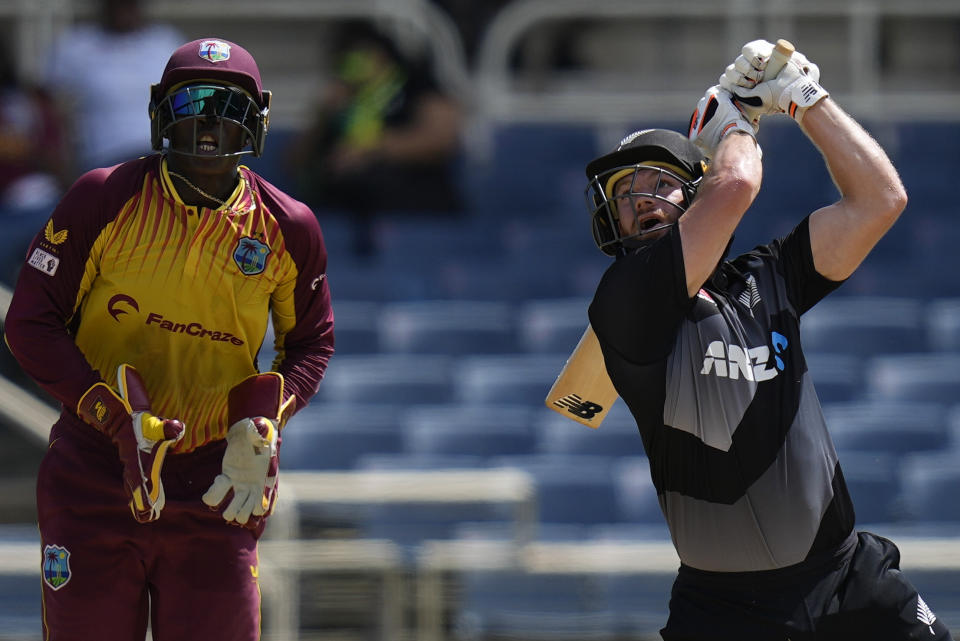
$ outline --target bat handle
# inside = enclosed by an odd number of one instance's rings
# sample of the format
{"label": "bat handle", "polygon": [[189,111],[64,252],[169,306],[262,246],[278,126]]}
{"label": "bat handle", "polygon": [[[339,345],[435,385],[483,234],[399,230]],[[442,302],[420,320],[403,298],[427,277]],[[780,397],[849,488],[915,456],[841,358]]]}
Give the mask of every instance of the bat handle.
{"label": "bat handle", "polygon": [[795,50],[794,44],[784,39],[778,39],[770,58],[764,71],[764,80],[774,79],[788,61]]}

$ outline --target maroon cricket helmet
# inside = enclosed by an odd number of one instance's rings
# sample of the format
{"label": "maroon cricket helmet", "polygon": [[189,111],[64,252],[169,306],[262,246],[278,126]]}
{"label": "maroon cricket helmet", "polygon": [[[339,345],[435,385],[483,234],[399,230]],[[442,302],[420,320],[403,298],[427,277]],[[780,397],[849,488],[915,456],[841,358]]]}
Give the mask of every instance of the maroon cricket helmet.
{"label": "maroon cricket helmet", "polygon": [[212,38],[203,38],[184,44],[173,52],[165,68],[159,84],[160,95],[164,95],[173,87],[186,82],[200,80],[213,80],[227,82],[240,87],[250,94],[260,106],[264,106],[261,78],[257,63],[249,52],[239,45],[222,39]]}

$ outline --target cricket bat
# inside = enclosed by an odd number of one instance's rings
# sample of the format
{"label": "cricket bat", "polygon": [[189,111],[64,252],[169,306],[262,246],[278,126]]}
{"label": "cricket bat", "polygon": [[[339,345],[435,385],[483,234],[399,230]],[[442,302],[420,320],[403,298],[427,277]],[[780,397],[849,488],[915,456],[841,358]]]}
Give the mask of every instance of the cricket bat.
{"label": "cricket bat", "polygon": [[778,39],[770,58],[764,70],[763,80],[768,80],[774,78],[789,60],[795,50],[794,44],[784,39]]}
{"label": "cricket bat", "polygon": [[568,359],[545,399],[545,403],[548,408],[591,428],[597,428],[605,418],[617,397],[617,393],[607,374],[598,340],[591,326],[588,325],[582,337]]}

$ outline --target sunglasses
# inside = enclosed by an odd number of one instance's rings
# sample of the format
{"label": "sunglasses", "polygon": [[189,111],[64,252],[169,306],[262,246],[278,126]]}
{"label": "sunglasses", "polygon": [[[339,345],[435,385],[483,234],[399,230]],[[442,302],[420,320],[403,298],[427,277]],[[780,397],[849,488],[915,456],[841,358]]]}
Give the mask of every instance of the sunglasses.
{"label": "sunglasses", "polygon": [[238,88],[208,85],[194,85],[184,87],[169,95],[168,99],[173,115],[177,119],[187,117],[203,116],[225,118],[243,124],[249,116],[256,114],[258,110],[253,100]]}

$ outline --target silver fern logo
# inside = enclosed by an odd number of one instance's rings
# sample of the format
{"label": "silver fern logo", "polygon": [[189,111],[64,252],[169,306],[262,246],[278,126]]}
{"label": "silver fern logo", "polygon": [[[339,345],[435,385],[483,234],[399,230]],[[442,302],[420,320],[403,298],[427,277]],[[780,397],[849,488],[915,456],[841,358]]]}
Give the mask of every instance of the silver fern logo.
{"label": "silver fern logo", "polygon": [[761,299],[754,275],[750,274],[747,278],[747,288],[742,292],[738,298],[739,302],[749,309],[752,315],[754,307],[761,302]]}
{"label": "silver fern logo", "polygon": [[936,621],[937,617],[927,605],[922,598],[918,594],[917,605],[917,619],[922,623],[928,625],[931,635],[935,635],[935,632],[932,627],[932,624]]}

